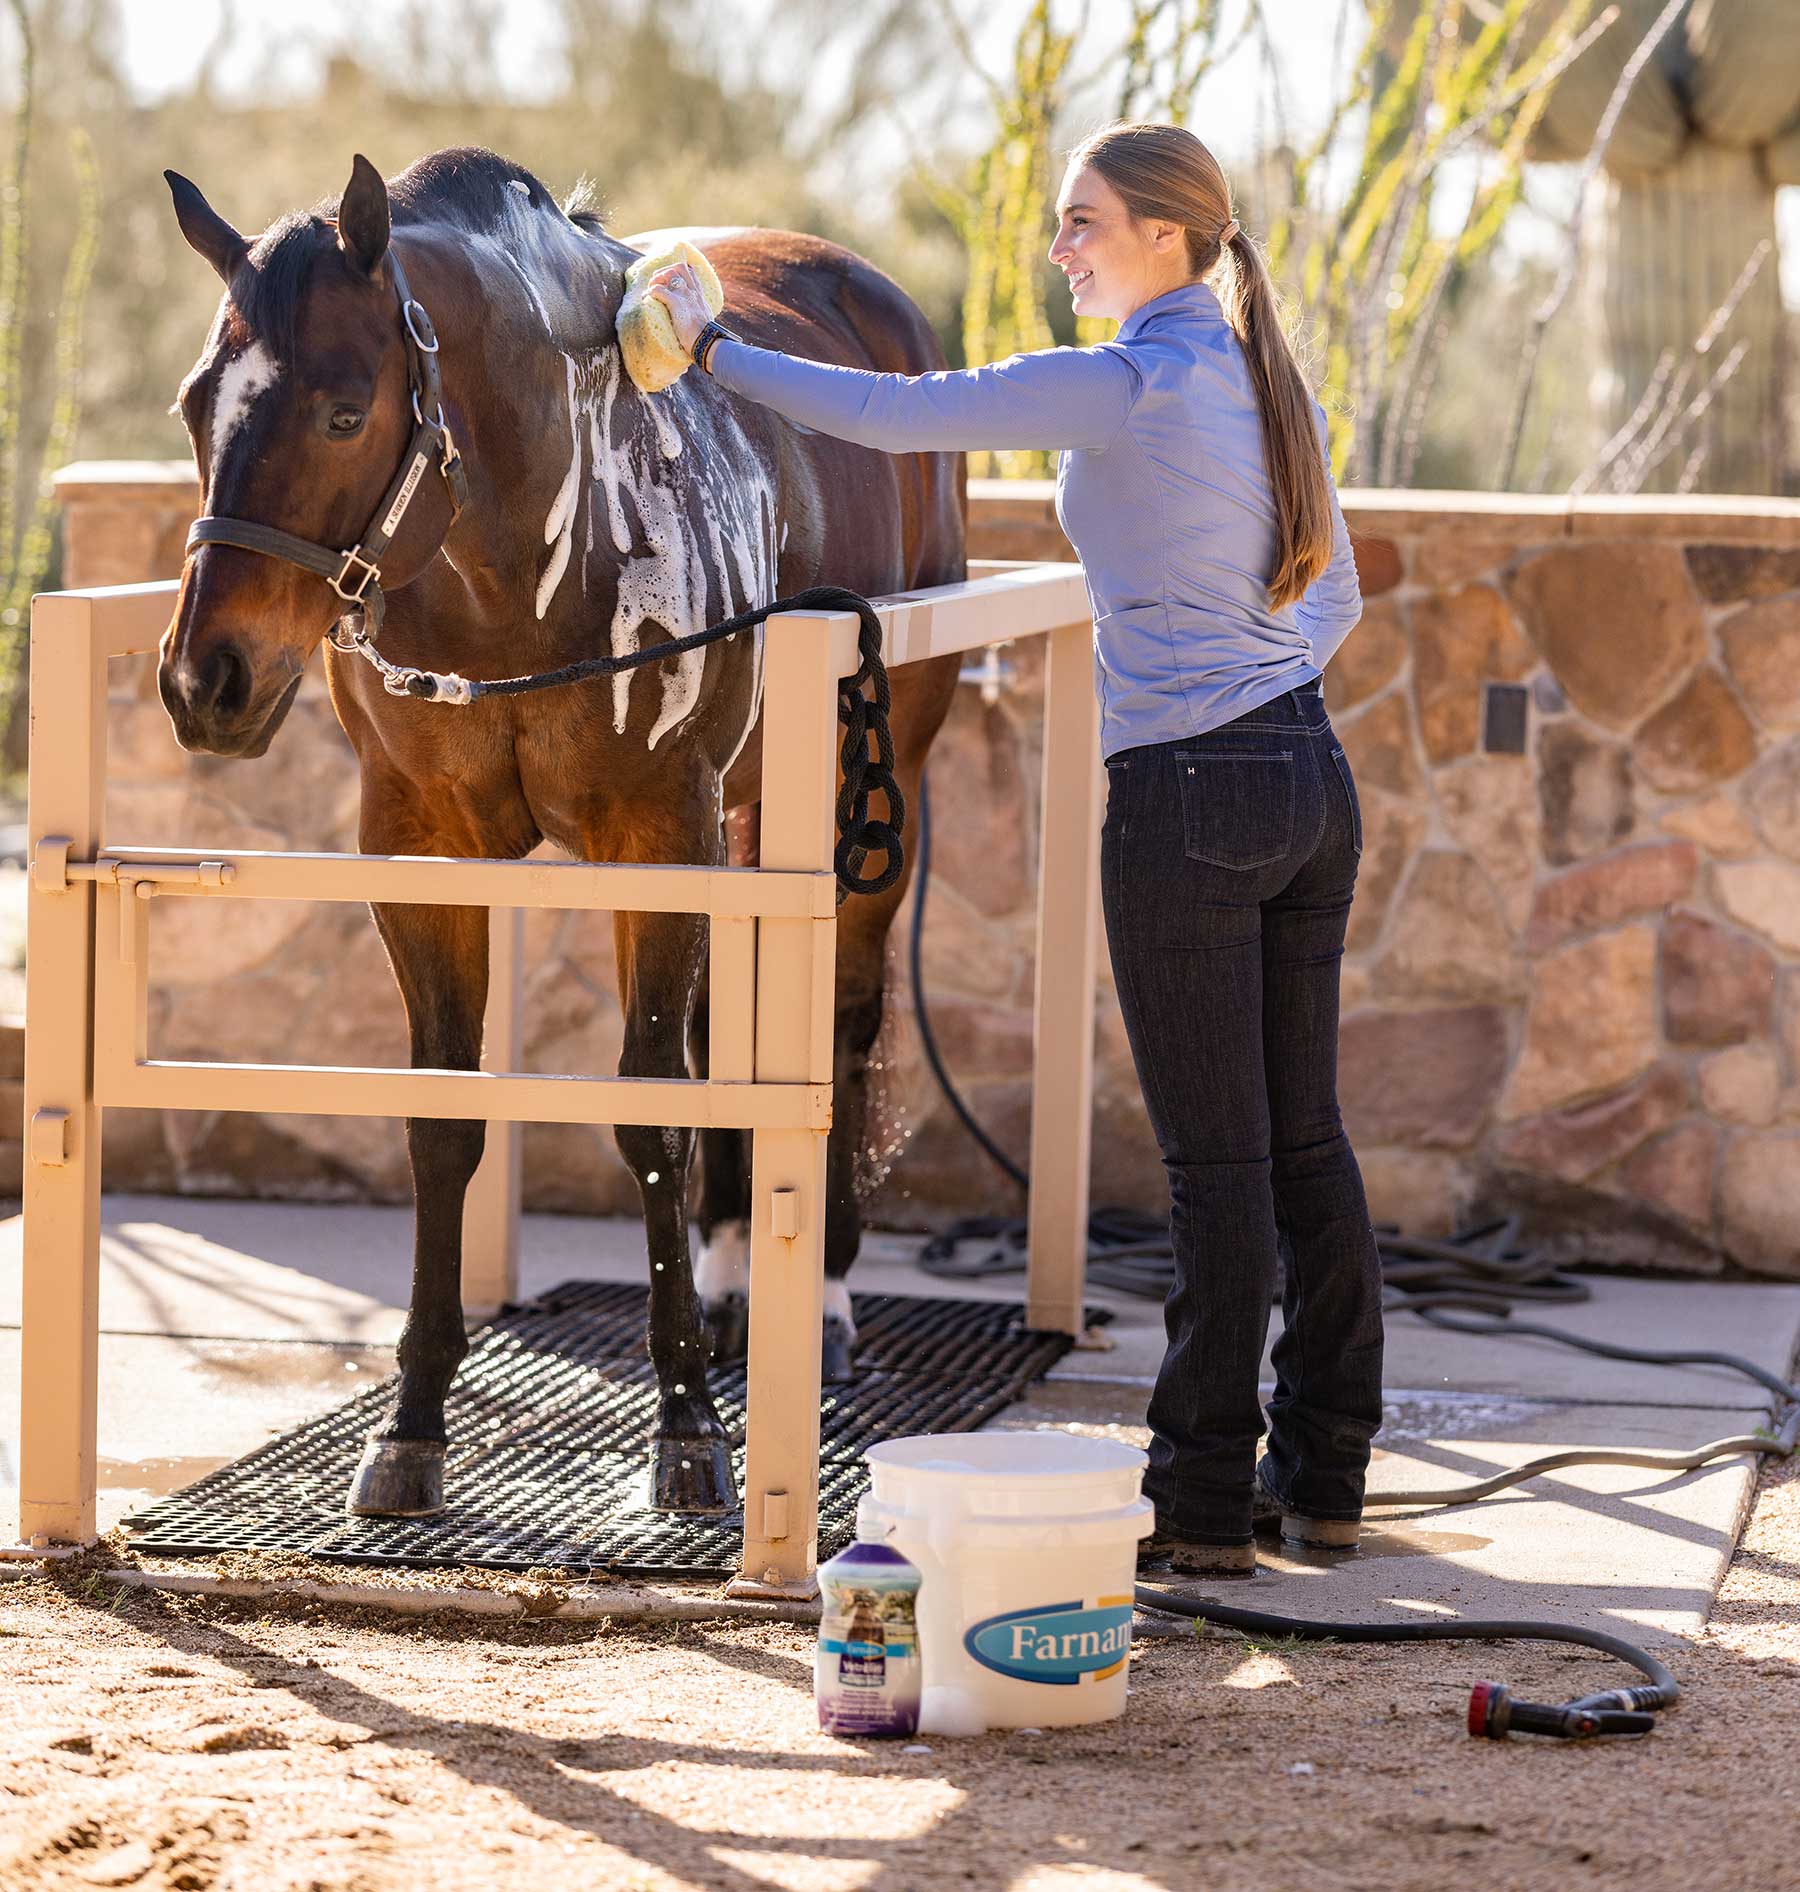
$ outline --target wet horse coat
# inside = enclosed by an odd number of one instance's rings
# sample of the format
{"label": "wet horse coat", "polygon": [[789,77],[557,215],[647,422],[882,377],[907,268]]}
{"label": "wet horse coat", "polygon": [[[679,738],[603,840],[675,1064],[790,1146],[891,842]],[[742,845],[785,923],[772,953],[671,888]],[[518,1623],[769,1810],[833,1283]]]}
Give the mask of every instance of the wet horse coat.
{"label": "wet horse coat", "polygon": [[[662,234],[619,240],[586,208],[558,208],[531,174],[483,150],[447,150],[417,162],[388,186],[361,157],[338,206],[288,217],[249,244],[183,179],[170,177],[182,232],[227,283],[206,349],[180,391],[208,513],[257,520],[335,547],[355,542],[413,427],[388,257],[391,245],[440,336],[445,415],[468,470],[469,502],[457,518],[435,478],[423,485],[385,560],[383,654],[396,663],[492,678],[638,649],[824,581],[872,594],[955,581],[964,575],[964,497],[959,455],[888,456],[796,428],[691,371],[662,394],[643,395],[624,372],[613,329],[626,266]],[[360,844],[366,852],[518,858],[545,838],[590,861],[715,863],[731,858],[754,859],[762,630],[609,681],[455,709],[388,696],[370,668],[328,646],[327,680],[362,770]],[[733,1500],[730,1464],[705,1379],[708,1349],[741,1349],[748,1180],[741,1133],[705,1133],[702,1291],[694,1284],[685,1211],[693,1131],[618,1126],[617,1144],[641,1187],[650,1267],[650,1348],[660,1387],[652,1453],[654,1502],[671,1509],[721,1509]],[[158,672],[163,699],[184,747],[227,755],[261,755],[290,705],[304,663],[342,609],[322,580],[252,551],[212,543],[188,559]],[[441,1504],[444,1393],[465,1350],[459,1296],[462,1203],[484,1142],[482,1123],[414,1118],[407,1126],[416,1200],[414,1283],[395,1402],[376,1430],[350,1499],[357,1510],[415,1514]],[[797,232],[690,231],[720,273],[732,322],[747,339],[850,365],[919,373],[944,365],[925,318],[889,279],[845,249]],[[847,1373],[851,1335],[843,1281],[860,1236],[854,1187],[868,1053],[880,1021],[884,943],[905,883],[840,910],[836,1076],[827,1226],[827,1373]],[[379,905],[373,910],[406,1003],[415,1066],[476,1068],[488,968],[484,909]],[[667,1077],[705,1068],[705,920],[683,915],[617,914],[614,929],[624,1029],[621,1075]],[[955,658],[897,672],[891,720],[902,789],[911,794],[955,686]]]}

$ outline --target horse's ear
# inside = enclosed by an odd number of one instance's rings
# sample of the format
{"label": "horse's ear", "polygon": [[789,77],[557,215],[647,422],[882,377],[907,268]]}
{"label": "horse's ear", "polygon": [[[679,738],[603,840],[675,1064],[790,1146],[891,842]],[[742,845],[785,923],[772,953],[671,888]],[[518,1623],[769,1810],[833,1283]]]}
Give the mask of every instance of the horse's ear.
{"label": "horse's ear", "polygon": [[338,213],[338,245],[348,258],[371,276],[388,247],[390,232],[390,212],[386,186],[379,172],[360,152],[354,158],[351,178],[341,198]]}
{"label": "horse's ear", "polygon": [[248,253],[249,244],[228,222],[212,209],[198,188],[189,180],[171,170],[164,170],[164,176],[171,190],[178,223],[185,238],[192,248],[208,262],[228,287]]}

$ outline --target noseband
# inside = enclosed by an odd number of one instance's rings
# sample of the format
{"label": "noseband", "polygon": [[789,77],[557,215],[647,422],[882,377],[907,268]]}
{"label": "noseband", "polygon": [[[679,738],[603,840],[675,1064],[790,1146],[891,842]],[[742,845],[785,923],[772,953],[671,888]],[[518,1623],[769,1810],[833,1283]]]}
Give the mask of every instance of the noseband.
{"label": "noseband", "polygon": [[[323,577],[347,607],[330,636],[335,646],[350,651],[369,646],[380,631],[384,615],[380,562],[433,460],[437,460],[453,508],[446,534],[468,499],[465,469],[442,412],[438,338],[426,310],[411,296],[398,255],[390,248],[388,254],[406,349],[409,390],[416,426],[399,468],[356,545],[340,551],[259,522],[216,515],[202,516],[191,525],[184,550],[189,556],[205,544],[226,544],[278,558]],[[432,555],[443,543],[442,533]]]}

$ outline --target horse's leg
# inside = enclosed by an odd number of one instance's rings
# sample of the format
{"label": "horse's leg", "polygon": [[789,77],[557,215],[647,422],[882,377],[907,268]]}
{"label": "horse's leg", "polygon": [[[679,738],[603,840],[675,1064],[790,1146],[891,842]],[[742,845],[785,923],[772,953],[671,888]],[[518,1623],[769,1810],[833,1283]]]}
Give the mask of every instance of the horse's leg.
{"label": "horse's leg", "polygon": [[[749,1221],[751,1195],[750,1139],[742,1129],[706,1129],[700,1132],[701,1179],[697,1218],[702,1248],[695,1269],[711,1359],[731,1362],[746,1357],[748,1335]],[[755,865],[760,811],[753,805],[731,811],[725,822],[730,864]],[[711,996],[710,978],[703,978],[690,1036],[690,1062],[696,1077],[708,1075]]]}
{"label": "horse's leg", "polygon": [[[650,1270],[649,1347],[659,1389],[658,1414],[651,1438],[651,1504],[659,1510],[717,1513],[734,1508],[736,1492],[729,1447],[707,1384],[707,1341],[692,1270],[686,1209],[688,1173],[694,1150],[693,1129],[618,1125],[616,1144],[640,1186]],[[684,1075],[684,1042],[697,996],[705,945],[705,920],[693,915],[621,913],[615,915],[615,942],[625,1028],[619,1075],[670,1078]]]}
{"label": "horse's leg", "polygon": [[[399,1386],[393,1401],[374,1430],[352,1483],[347,1509],[358,1515],[424,1515],[443,1508],[444,1397],[467,1349],[460,1292],[463,1208],[466,1188],[482,1156],[485,1132],[483,1121],[408,1118],[406,1128],[415,1195],[414,1267],[409,1312],[398,1346]],[[377,904],[372,909],[406,1004],[414,1068],[478,1069],[487,980],[488,916],[485,908]]]}

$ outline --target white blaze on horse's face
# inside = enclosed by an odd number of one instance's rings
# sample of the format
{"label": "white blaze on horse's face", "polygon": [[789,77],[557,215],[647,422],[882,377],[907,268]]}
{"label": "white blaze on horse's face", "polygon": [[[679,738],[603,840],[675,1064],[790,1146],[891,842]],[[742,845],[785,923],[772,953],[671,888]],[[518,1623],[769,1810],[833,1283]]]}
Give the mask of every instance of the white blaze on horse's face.
{"label": "white blaze on horse's face", "polygon": [[263,343],[255,340],[228,361],[220,374],[214,395],[210,442],[210,465],[216,471],[234,433],[246,417],[256,397],[275,383],[279,375],[277,364]]}

